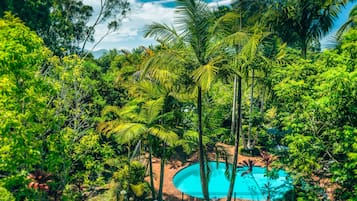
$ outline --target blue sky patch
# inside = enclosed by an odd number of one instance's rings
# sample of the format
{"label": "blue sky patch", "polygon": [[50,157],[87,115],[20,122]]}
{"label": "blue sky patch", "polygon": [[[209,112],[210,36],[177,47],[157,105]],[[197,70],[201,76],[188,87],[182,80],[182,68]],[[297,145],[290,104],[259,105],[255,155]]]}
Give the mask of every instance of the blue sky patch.
{"label": "blue sky patch", "polygon": [[[94,50],[105,49],[126,49],[130,50],[142,45],[146,46],[158,44],[155,40],[143,37],[143,31],[146,25],[148,25],[154,22],[165,23],[171,26],[174,22],[176,4],[174,0],[128,0],[131,5],[131,10],[126,19],[124,19],[121,26],[118,31],[107,36]],[[334,39],[333,37],[340,26],[347,21],[349,13],[353,6],[357,5],[356,1],[348,4],[341,12],[339,18],[335,21],[335,25],[327,35],[321,39],[321,44],[322,48],[326,48],[331,44],[333,44]],[[210,7],[216,7],[219,5],[230,5],[233,0],[206,0]],[[96,29],[95,36],[97,40],[105,34],[106,29],[106,25],[102,25]],[[98,0],[83,0],[87,3],[98,9]],[[90,45],[86,49],[91,49]]]}

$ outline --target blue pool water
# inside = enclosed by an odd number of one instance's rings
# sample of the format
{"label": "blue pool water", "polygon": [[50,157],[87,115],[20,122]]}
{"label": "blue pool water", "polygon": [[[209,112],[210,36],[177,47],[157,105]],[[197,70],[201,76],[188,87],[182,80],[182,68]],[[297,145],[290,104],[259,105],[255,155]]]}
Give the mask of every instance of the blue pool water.
{"label": "blue pool water", "polygon": [[[274,180],[265,176],[266,172],[266,168],[260,167],[254,167],[252,174],[246,174],[242,177],[242,173],[248,168],[244,167],[242,168],[238,168],[233,194],[237,198],[251,200],[266,200],[269,191],[272,200],[283,197],[284,193],[292,189],[292,183],[285,171],[281,170],[277,170]],[[200,180],[199,164],[197,163],[180,170],[174,177],[173,182],[177,189],[184,193],[194,197],[203,198]],[[226,170],[226,164],[221,162],[209,162],[210,175],[209,180],[209,190],[210,198],[221,198],[226,197],[229,187],[229,180],[225,174]],[[229,173],[231,170],[232,166],[230,165]]]}

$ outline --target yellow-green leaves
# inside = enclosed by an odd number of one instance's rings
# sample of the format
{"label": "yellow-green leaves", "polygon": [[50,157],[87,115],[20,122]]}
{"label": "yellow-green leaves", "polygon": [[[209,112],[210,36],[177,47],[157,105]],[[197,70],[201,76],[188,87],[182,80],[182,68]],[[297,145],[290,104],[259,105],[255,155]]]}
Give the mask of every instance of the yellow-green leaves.
{"label": "yellow-green leaves", "polygon": [[154,136],[165,142],[169,144],[173,144],[178,138],[176,133],[160,124],[160,120],[164,117],[159,115],[163,113],[164,101],[164,97],[159,97],[161,98],[144,101],[133,100],[121,108],[110,106],[106,107],[103,111],[103,114],[108,114],[111,112],[115,112],[117,115],[115,120],[100,123],[98,126],[98,130],[104,133],[109,134],[115,134],[116,138],[119,143],[125,144],[142,139],[146,139],[149,135]]}
{"label": "yellow-green leaves", "polygon": [[4,19],[0,19],[0,41],[2,41],[0,44],[0,72],[11,72],[15,74],[22,74],[26,71],[28,73],[32,72],[28,70],[39,70],[42,66],[42,62],[49,56],[49,52],[44,46],[42,39],[27,27],[17,18],[8,13],[4,16]]}
{"label": "yellow-green leaves", "polygon": [[140,138],[144,138],[147,133],[148,129],[146,125],[144,124],[138,123],[124,122],[122,123],[121,123],[111,130],[112,133],[116,133],[116,137],[120,143],[125,144],[127,144],[133,141],[136,141],[142,139]]}
{"label": "yellow-green leaves", "polygon": [[161,98],[154,100],[150,100],[145,102],[144,106],[143,104],[143,109],[140,114],[141,114],[146,117],[148,123],[150,124],[154,122],[157,118],[160,113],[161,112],[164,105],[164,99],[162,96]]}
{"label": "yellow-green leaves", "polygon": [[219,67],[215,66],[215,61],[212,61],[208,63],[208,64],[200,66],[200,67],[195,70],[194,70],[192,74],[193,78],[204,91],[209,90],[214,80],[216,75],[218,72],[218,68]]}
{"label": "yellow-green leaves", "polygon": [[6,189],[5,188],[0,186],[0,192],[1,198],[0,196],[0,201],[15,201],[15,199],[13,195]]}
{"label": "yellow-green leaves", "polygon": [[157,137],[166,143],[170,145],[174,145],[178,138],[177,134],[171,130],[167,129],[162,126],[158,125],[158,126],[153,127],[148,130],[152,135]]}

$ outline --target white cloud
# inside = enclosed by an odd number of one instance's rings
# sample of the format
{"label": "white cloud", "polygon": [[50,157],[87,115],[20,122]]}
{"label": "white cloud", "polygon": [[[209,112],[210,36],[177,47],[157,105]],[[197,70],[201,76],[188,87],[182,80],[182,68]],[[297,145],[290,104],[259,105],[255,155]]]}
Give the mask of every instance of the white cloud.
{"label": "white cloud", "polygon": [[[123,22],[118,31],[107,36],[95,49],[131,49],[142,45],[146,46],[157,43],[152,39],[143,38],[143,32],[144,26],[156,22],[165,23],[171,25],[174,21],[174,8],[165,7],[161,4],[174,3],[176,0],[161,0],[145,3],[141,3],[136,0],[129,0],[131,9],[127,17]],[[335,27],[339,27],[347,18],[349,11],[353,5],[357,5],[357,3],[350,3],[343,11],[341,14],[344,17],[340,17],[336,23]],[[233,0],[215,0],[207,5],[211,8],[224,5],[230,5]],[[333,30],[321,40],[322,47],[323,49],[329,45],[333,39],[333,33],[337,30]],[[96,30],[95,35],[95,39],[98,40],[107,32],[106,25],[99,25]],[[85,4],[92,5],[97,12],[100,5],[100,0],[83,0]],[[90,43],[87,48],[88,49],[92,48],[91,47]]]}
{"label": "white cloud", "polygon": [[83,2],[84,4],[94,6],[92,7],[98,6],[102,3],[101,2],[100,0],[83,0]]}
{"label": "white cloud", "polygon": [[217,0],[219,1],[214,1],[210,3],[208,3],[208,6],[212,8],[220,6],[227,6],[232,4],[232,0]]}
{"label": "white cloud", "polygon": [[[131,49],[137,47],[141,45],[149,45],[156,42],[151,39],[147,39],[143,38],[143,32],[145,25],[149,25],[153,22],[157,22],[171,24],[173,23],[174,13],[174,8],[170,8],[164,7],[161,4],[152,2],[148,3],[140,3],[135,0],[130,0],[131,10],[128,15],[123,21],[118,31],[107,36],[104,39],[95,49],[124,49]],[[96,28],[95,39],[98,40],[107,32],[106,25],[101,25]],[[85,2],[94,7],[94,9],[99,8],[98,0],[85,0]],[[169,2],[172,0],[165,0],[165,2]],[[91,48],[89,43],[87,49]]]}
{"label": "white cloud", "polygon": [[[130,4],[131,10],[128,14],[127,18],[124,19],[118,31],[107,36],[104,39],[95,49],[131,49],[137,47],[141,45],[157,44],[153,39],[148,39],[143,37],[143,32],[145,25],[149,25],[153,22],[165,23],[169,25],[173,24],[174,20],[174,8],[165,7],[163,4],[168,3],[174,3],[176,0],[165,0],[143,3],[136,0],[129,0]],[[101,25],[97,27],[95,34],[95,39],[98,40],[107,32],[106,25]],[[219,6],[226,5],[230,5],[232,2],[232,0],[218,0],[208,4],[209,7],[212,8]],[[99,9],[100,1],[98,0],[84,0],[84,2],[94,7],[95,11]],[[91,48],[89,43],[87,49]]]}

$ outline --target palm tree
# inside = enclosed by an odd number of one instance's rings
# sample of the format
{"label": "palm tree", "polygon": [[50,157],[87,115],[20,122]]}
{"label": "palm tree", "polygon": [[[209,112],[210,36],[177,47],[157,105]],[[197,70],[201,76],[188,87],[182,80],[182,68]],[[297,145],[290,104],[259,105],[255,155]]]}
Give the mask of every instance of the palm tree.
{"label": "palm tree", "polygon": [[342,36],[342,34],[348,30],[350,28],[352,28],[356,26],[357,22],[357,5],[355,5],[352,9],[349,14],[349,17],[347,21],[341,26],[337,32],[337,39],[339,40]]}
{"label": "palm tree", "polygon": [[273,25],[274,30],[281,36],[284,41],[291,45],[300,47],[302,57],[306,59],[307,49],[312,42],[317,41],[332,28],[334,21],[337,17],[342,7],[346,5],[350,0],[323,0],[319,1],[311,0],[287,0],[278,3],[272,4],[270,9],[267,14],[266,18],[269,24]]}
{"label": "palm tree", "polygon": [[[252,137],[248,136],[248,141],[241,131],[242,125],[242,80],[245,74],[246,78],[249,70],[253,65],[255,60],[254,58],[258,56],[259,47],[262,41],[269,33],[263,32],[259,26],[255,26],[252,32],[247,31],[243,32],[242,25],[242,14],[238,14],[237,12],[229,12],[218,19],[212,31],[221,39],[217,46],[233,48],[235,54],[230,57],[233,58],[232,65],[230,68],[234,75],[232,118],[231,133],[235,138],[235,143],[232,172],[230,182],[230,186],[228,191],[227,200],[231,200],[235,179],[238,159],[239,141],[240,137],[242,137],[243,145],[246,150],[250,144],[251,138]],[[253,79],[252,83],[254,83]]]}
{"label": "palm tree", "polygon": [[[267,67],[268,69],[271,65],[273,60],[279,59],[277,54],[270,55],[270,53],[275,52],[276,48],[271,51],[272,52],[267,52],[267,44],[268,46],[275,37],[266,31],[261,39],[259,35],[255,35],[257,36],[256,45],[250,46],[249,50],[246,55],[242,54],[243,64],[247,67],[243,68],[247,79],[249,76],[249,71],[251,72],[250,93],[249,125],[248,129],[247,138],[242,132],[242,138],[244,149],[253,149],[255,145],[255,140],[252,136],[253,118],[253,103],[254,89],[260,79],[259,74],[263,77],[267,75],[262,75],[258,72],[262,70],[266,72]],[[233,12],[240,16],[240,19],[235,21],[240,21],[240,26],[244,29],[251,27],[254,29],[249,31],[256,32],[256,28],[261,29],[269,29],[266,27],[264,27],[264,15],[261,14],[274,2],[270,0],[263,0],[259,1],[251,0],[238,0],[232,3],[232,7],[234,8]],[[263,109],[264,99],[262,99],[262,105],[261,109]],[[228,27],[238,27],[236,26],[228,25]],[[248,79],[246,81],[249,85],[249,81]],[[256,82],[255,78],[259,78]],[[280,50],[276,52],[281,53]],[[262,46],[263,40],[265,40]],[[270,36],[267,38],[268,34]],[[250,40],[253,42],[255,40]]]}
{"label": "palm tree", "polygon": [[272,2],[271,0],[258,0],[260,1],[252,0],[237,0],[232,2],[232,7],[242,15],[242,27],[246,27],[253,26],[258,22],[262,21],[263,16],[262,13],[264,13],[269,6]]}
{"label": "palm tree", "polygon": [[130,102],[122,108],[111,106],[106,107],[103,111],[103,115],[113,112],[119,117],[113,120],[102,123],[98,125],[98,130],[108,134],[116,134],[115,136],[118,142],[122,144],[129,144],[135,141],[141,140],[147,142],[149,153],[149,160],[150,182],[153,199],[156,198],[155,194],[152,165],[152,148],[153,138],[158,138],[165,144],[174,144],[174,142],[178,140],[177,134],[170,129],[161,124],[160,121],[162,117],[162,111],[165,101],[164,96],[159,98],[150,100],[137,98]]}
{"label": "palm tree", "polygon": [[[191,72],[191,75],[196,87],[197,99],[198,131],[199,135],[198,138],[200,173],[201,182],[203,195],[205,200],[209,201],[207,170],[204,161],[203,131],[202,126],[202,92],[208,90],[218,70],[216,64],[220,59],[212,59],[208,50],[210,38],[209,28],[212,13],[209,10],[207,4],[200,0],[178,0],[176,10],[177,17],[176,18],[177,31],[172,27],[156,23],[148,26],[146,36],[153,37],[157,40],[169,44],[175,43],[178,47],[179,46],[187,52],[176,51],[177,55],[182,55],[183,60],[186,60],[186,71]],[[147,66],[147,67],[155,70],[164,67],[160,64],[167,62],[163,56],[157,60],[157,62]],[[173,68],[178,67],[178,65],[170,63],[169,67]],[[168,60],[174,60],[172,57]]]}
{"label": "palm tree", "polygon": [[[238,58],[234,54],[233,65],[234,78],[233,89],[232,117],[231,131],[231,135],[235,137],[235,141],[232,172],[230,180],[230,184],[227,197],[227,200],[230,201],[233,193],[233,189],[235,181],[238,157],[239,142],[242,124],[241,118],[242,116],[241,108],[242,98],[242,75],[241,73],[242,69],[239,63]],[[229,12],[224,15],[217,20],[213,28],[213,33],[224,39],[222,40],[223,46],[233,46],[236,55],[241,50],[242,43],[246,41],[247,35],[241,32],[242,26],[242,19],[241,15],[233,12]]]}

